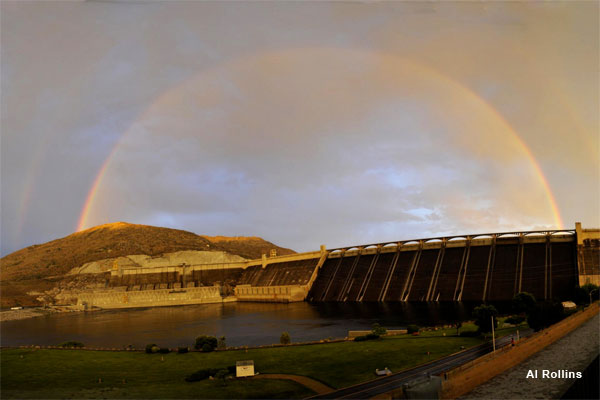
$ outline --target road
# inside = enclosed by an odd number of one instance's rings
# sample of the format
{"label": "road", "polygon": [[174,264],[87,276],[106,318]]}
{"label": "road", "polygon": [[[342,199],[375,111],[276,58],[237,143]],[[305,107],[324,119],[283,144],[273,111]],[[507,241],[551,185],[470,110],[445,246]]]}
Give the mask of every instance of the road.
{"label": "road", "polygon": [[[466,363],[492,351],[492,343],[488,342],[449,356],[413,368],[384,377],[331,392],[312,397],[309,399],[367,399],[386,392],[399,388],[402,384],[407,383],[421,377],[429,375],[440,375],[445,372]],[[496,340],[496,349],[500,348],[511,343],[511,338],[516,338],[516,334],[508,335]],[[529,336],[533,332],[530,330],[521,332],[521,337]]]}

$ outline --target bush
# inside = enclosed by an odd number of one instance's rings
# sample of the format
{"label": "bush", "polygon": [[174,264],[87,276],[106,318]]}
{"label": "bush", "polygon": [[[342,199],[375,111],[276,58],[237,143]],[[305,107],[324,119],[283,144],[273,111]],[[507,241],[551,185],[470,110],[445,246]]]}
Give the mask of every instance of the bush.
{"label": "bush", "polygon": [[380,336],[373,333],[369,333],[369,334],[361,336],[358,336],[354,338],[354,341],[360,342],[361,341],[373,340],[381,338],[380,337]]}
{"label": "bush", "polygon": [[177,349],[178,354],[181,354],[188,353],[189,349],[188,347],[178,347],[178,351]]}
{"label": "bush", "polygon": [[527,319],[529,325],[534,331],[538,331],[560,321],[566,316],[561,302],[544,302],[542,303],[538,303],[528,316]]}
{"label": "bush", "polygon": [[159,348],[159,353],[163,354],[167,354],[170,353],[170,349],[168,348]]}
{"label": "bush", "polygon": [[191,382],[199,381],[207,379],[211,376],[216,377],[220,373],[223,377],[235,373],[235,366],[230,366],[226,368],[212,368],[199,370],[189,375],[185,379],[186,381]]}
{"label": "bush", "polygon": [[507,318],[506,318],[504,322],[507,323],[514,325],[518,325],[522,323],[525,319],[526,318],[522,316],[518,316],[514,315],[516,316],[511,316]]}
{"label": "bush", "polygon": [[145,348],[145,352],[149,354],[152,353],[156,353],[159,351],[159,347],[155,344],[147,344]]}
{"label": "bush", "polygon": [[209,378],[210,376],[209,370],[199,370],[187,376],[185,379],[187,382],[191,382],[200,381]]}
{"label": "bush", "polygon": [[473,316],[475,319],[475,323],[478,327],[480,333],[487,333],[492,331],[492,320],[494,325],[493,327],[496,328],[498,323],[496,316],[497,316],[498,312],[494,306],[482,304],[473,310]]}
{"label": "bush", "polygon": [[[218,342],[216,337],[212,336],[211,336],[201,335],[203,336],[198,336],[195,341],[195,348],[199,350],[205,351],[213,351],[217,346]],[[207,348],[210,347],[210,350],[205,350],[205,348]],[[204,346],[207,345],[209,346]]]}
{"label": "bush", "polygon": [[573,296],[573,301],[578,305],[583,305],[588,303],[589,301],[589,295],[587,291],[583,288],[578,286],[573,290],[572,298]]}
{"label": "bush", "polygon": [[288,344],[291,342],[291,338],[288,332],[283,332],[280,337],[280,343],[283,344]]}
{"label": "bush", "polygon": [[475,331],[469,330],[470,331],[466,331],[460,332],[460,337],[476,337],[480,336],[480,332],[479,331]]}
{"label": "bush", "polygon": [[419,327],[416,325],[412,324],[407,326],[407,333],[410,334],[417,332],[419,332]]}
{"label": "bush", "polygon": [[381,336],[385,335],[387,333],[387,329],[385,327],[381,327],[380,324],[376,323],[372,325],[372,333],[376,335]]}
{"label": "bush", "polygon": [[84,347],[84,344],[80,342],[76,341],[67,341],[60,344],[58,345],[61,347],[75,347],[79,348],[80,347]]}
{"label": "bush", "polygon": [[226,369],[220,369],[215,373],[214,378],[220,380],[224,383],[224,381],[229,373],[230,372]]}

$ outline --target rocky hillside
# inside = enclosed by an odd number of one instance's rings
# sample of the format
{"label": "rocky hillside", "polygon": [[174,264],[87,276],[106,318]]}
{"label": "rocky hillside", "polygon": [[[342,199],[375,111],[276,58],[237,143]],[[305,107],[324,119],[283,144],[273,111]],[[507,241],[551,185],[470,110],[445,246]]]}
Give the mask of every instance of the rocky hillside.
{"label": "rocky hillside", "polygon": [[156,256],[186,250],[213,251],[223,251],[246,258],[260,258],[263,253],[268,253],[272,249],[276,249],[278,255],[293,254],[293,250],[282,248],[260,238],[254,237],[218,237],[200,236],[187,231],[143,225],[138,225],[120,222],[97,226],[59,239],[42,244],[30,246],[10,254],[0,259],[2,302],[3,307],[19,303],[25,305],[31,305],[30,297],[25,292],[32,290],[46,290],[71,270],[86,263],[105,259],[131,255],[141,255]]}

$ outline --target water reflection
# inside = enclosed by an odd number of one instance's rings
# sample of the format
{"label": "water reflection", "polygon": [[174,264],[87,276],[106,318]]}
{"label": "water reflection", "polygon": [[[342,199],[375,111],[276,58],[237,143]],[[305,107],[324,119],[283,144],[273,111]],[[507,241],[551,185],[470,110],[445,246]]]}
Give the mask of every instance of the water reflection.
{"label": "water reflection", "polygon": [[[114,347],[121,348],[129,343],[139,348],[150,342],[169,347],[190,345],[195,337],[201,334],[227,337],[227,345],[256,345],[278,343],[281,332],[288,331],[294,342],[346,337],[349,330],[369,329],[376,322],[388,328],[401,328],[413,323],[423,326],[453,323],[457,318],[468,319],[475,304],[463,303],[303,303],[281,304],[257,303],[229,303],[204,305],[124,310],[111,310],[87,313],[58,314],[18,321],[8,321],[1,324],[1,344],[5,346],[28,345],[54,345],[67,340],[77,340],[91,346]],[[506,305],[498,304],[500,310],[506,310]]]}

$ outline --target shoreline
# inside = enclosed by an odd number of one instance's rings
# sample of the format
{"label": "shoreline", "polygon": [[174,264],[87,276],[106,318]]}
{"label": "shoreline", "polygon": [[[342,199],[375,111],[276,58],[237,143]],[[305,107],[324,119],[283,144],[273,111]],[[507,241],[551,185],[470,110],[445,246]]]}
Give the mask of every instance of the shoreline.
{"label": "shoreline", "polygon": [[39,317],[55,313],[74,311],[75,310],[65,310],[57,308],[51,307],[33,307],[31,308],[26,308],[18,310],[6,310],[0,311],[0,322],[3,322],[20,320]]}

